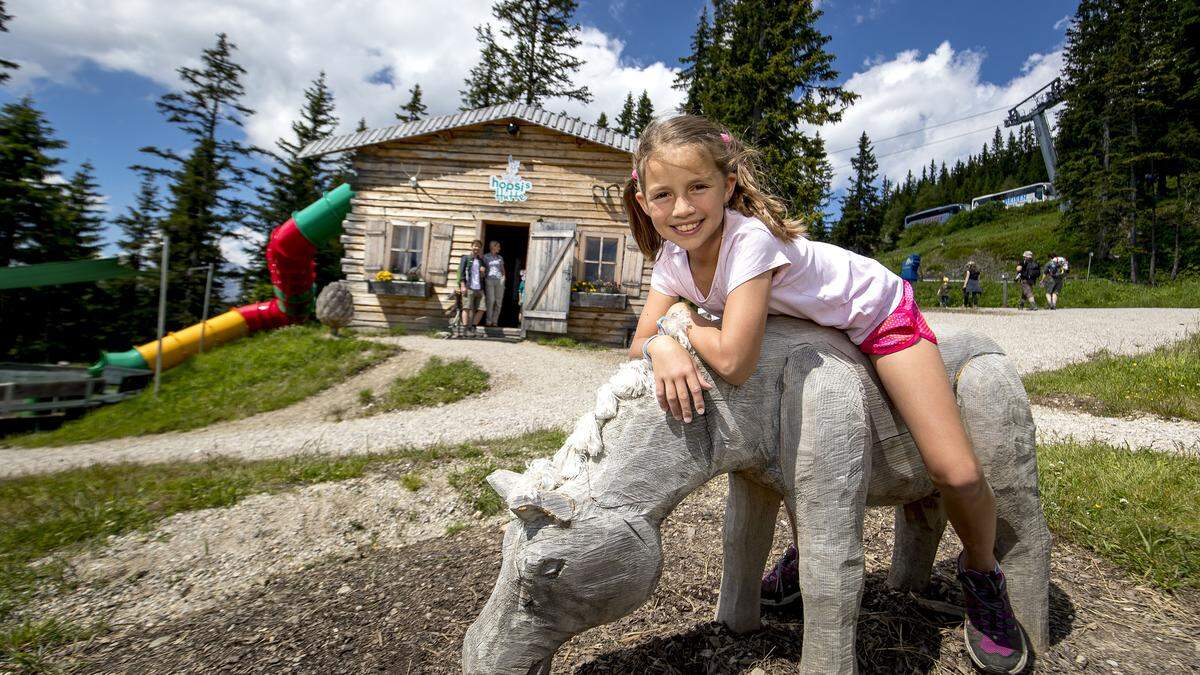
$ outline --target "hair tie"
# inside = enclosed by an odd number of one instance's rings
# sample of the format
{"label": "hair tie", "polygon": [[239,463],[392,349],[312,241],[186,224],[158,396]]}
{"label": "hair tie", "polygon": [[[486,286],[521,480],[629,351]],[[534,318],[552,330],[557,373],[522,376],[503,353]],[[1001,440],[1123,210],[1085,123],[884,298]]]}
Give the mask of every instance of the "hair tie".
{"label": "hair tie", "polygon": [[638,173],[636,168],[634,168],[631,173],[631,177],[635,182],[638,181]]}
{"label": "hair tie", "polygon": [[721,132],[720,136],[723,142],[727,145],[731,143],[731,135],[725,132]]}

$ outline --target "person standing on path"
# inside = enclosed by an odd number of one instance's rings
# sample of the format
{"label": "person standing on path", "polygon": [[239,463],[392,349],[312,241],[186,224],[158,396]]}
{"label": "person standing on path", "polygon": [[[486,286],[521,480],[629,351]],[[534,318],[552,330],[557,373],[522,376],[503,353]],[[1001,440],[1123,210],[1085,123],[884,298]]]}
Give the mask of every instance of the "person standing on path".
{"label": "person standing on path", "polygon": [[1041,276],[1041,268],[1034,258],[1033,252],[1027,250],[1023,254],[1022,262],[1017,266],[1016,270],[1021,292],[1021,297],[1019,301],[1019,309],[1024,309],[1027,302],[1031,311],[1038,310],[1033,288]]}
{"label": "person standing on path", "polygon": [[459,267],[458,276],[459,289],[462,299],[462,314],[460,328],[462,332],[459,337],[468,336],[475,337],[477,324],[483,316],[484,311],[480,305],[483,299],[483,277],[484,265],[481,255],[483,243],[477,239],[472,242],[471,252],[462,256]]}
{"label": "person standing on path", "polygon": [[969,307],[973,307],[978,308],[979,298],[982,292],[982,288],[980,282],[980,272],[974,260],[967,263],[962,289],[963,301],[964,308]]}
{"label": "person standing on path", "polygon": [[947,276],[943,276],[941,285],[938,292],[939,306],[944,308],[949,306],[949,287],[950,281]]}
{"label": "person standing on path", "polygon": [[1047,306],[1052,310],[1057,308],[1058,297],[1063,285],[1064,278],[1069,269],[1069,264],[1065,258],[1052,253],[1050,259],[1045,267],[1043,284],[1045,289]]}
{"label": "person standing on path", "polygon": [[496,327],[503,302],[506,279],[504,261],[500,254],[501,246],[498,241],[490,241],[489,246],[489,253],[483,255],[482,260],[486,268],[485,285],[485,301],[486,313],[485,326]]}

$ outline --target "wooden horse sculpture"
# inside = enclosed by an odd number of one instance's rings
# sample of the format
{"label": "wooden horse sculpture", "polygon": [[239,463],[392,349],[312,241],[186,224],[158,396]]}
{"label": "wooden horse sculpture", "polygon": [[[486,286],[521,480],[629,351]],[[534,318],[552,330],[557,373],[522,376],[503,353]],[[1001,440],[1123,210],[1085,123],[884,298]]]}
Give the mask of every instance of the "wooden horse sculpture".
{"label": "wooden horse sculpture", "polygon": [[[799,551],[804,619],[802,673],[855,673],[855,633],[864,577],[862,530],[866,506],[895,505],[895,543],[889,582],[896,589],[925,589],[947,519],[910,436],[888,404],[867,360],[842,333],[792,318],[771,317],[756,373],[740,388],[720,381],[707,393],[706,414],[685,425],[657,407],[650,370],[643,362],[627,362],[598,393],[596,411],[585,414],[554,460],[535,460],[524,474],[499,471],[488,478],[515,516],[504,536],[502,567],[491,597],[464,639],[462,666],[465,673],[548,673],[554,651],[573,635],[627,615],[648,600],[661,574],[661,523],[684,498],[717,475],[730,474],[724,533],[724,566],[716,618],[739,633],[760,627],[759,581],[770,550],[779,504],[785,505]],[[1035,649],[1046,646],[1048,634],[1048,578],[1050,539],[1039,503],[1033,422],[1025,391],[1012,364],[992,340],[970,333],[943,335],[940,346],[964,424],[997,499],[997,555],[1007,572],[1011,602]]]}

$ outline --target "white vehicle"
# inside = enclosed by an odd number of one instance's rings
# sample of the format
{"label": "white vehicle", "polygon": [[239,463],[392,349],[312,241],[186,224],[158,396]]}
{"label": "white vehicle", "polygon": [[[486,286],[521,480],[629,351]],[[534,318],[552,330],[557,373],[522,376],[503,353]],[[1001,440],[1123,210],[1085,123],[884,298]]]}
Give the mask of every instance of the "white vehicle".
{"label": "white vehicle", "polygon": [[994,201],[1001,201],[1006,207],[1021,206],[1029,203],[1049,201],[1057,199],[1051,183],[1043,182],[1020,187],[1002,192],[982,196],[972,199],[971,209],[977,208],[982,204]]}
{"label": "white vehicle", "polygon": [[936,207],[928,209],[906,216],[904,220],[904,229],[916,224],[932,222],[941,223],[947,220],[956,213],[971,209],[967,204],[955,203]]}

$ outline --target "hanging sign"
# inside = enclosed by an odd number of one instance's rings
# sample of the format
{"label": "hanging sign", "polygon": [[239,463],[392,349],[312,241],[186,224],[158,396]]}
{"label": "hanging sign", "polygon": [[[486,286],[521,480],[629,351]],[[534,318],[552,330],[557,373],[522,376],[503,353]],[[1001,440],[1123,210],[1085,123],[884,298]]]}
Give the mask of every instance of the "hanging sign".
{"label": "hanging sign", "polygon": [[519,174],[520,168],[520,160],[514,160],[510,154],[508,158],[507,169],[503,176],[490,176],[490,183],[497,202],[522,202],[528,199],[527,193],[532,189],[532,182],[523,179]]}

